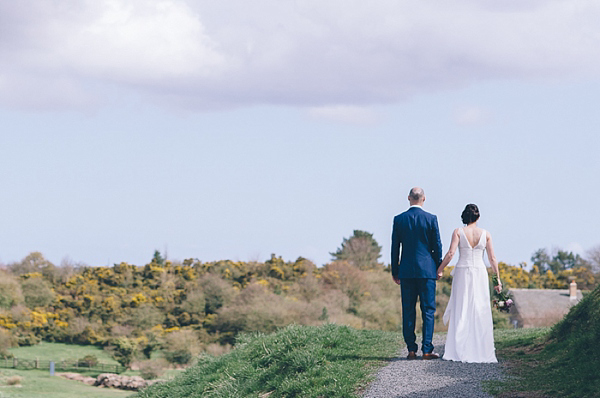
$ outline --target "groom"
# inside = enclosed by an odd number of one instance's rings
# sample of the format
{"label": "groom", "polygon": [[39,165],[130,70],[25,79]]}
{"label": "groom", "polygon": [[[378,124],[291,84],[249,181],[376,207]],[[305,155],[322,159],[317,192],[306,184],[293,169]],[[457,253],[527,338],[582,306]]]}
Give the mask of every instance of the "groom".
{"label": "groom", "polygon": [[[432,343],[434,324],[434,316],[436,308],[435,297],[437,274],[437,269],[442,261],[442,248],[436,216],[423,210],[425,195],[423,189],[416,187],[411,189],[408,197],[410,208],[394,218],[392,237],[391,260],[391,270],[394,281],[401,286],[402,311],[403,323],[403,334],[409,353],[407,359],[416,359],[417,346],[415,332],[416,310],[417,297],[419,296],[423,322],[423,338],[422,345],[423,359],[437,359],[438,355],[433,353],[434,348]],[[401,245],[401,257],[399,262]]]}

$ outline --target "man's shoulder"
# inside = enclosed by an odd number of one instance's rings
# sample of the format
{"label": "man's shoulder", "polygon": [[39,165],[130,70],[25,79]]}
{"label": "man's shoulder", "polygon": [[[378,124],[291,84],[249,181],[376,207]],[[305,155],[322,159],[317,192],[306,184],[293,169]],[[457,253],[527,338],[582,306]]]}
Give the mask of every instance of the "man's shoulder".
{"label": "man's shoulder", "polygon": [[405,211],[399,214],[394,217],[394,220],[400,220],[405,218],[409,216],[413,211],[411,211],[415,208],[410,208]]}
{"label": "man's shoulder", "polygon": [[413,206],[415,207],[411,207],[405,211],[395,216],[395,218],[399,218],[407,216],[412,214],[413,215],[419,215],[427,217],[438,217],[434,214],[429,212],[421,207],[419,207]]}

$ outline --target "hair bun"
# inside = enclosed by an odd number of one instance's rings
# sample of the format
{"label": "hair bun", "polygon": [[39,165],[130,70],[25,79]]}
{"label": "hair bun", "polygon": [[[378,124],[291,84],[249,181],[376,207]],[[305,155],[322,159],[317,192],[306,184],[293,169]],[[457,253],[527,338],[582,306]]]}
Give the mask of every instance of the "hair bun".
{"label": "hair bun", "polygon": [[462,222],[467,225],[472,223],[476,221],[480,218],[480,213],[478,208],[477,205],[473,204],[467,204],[461,215]]}

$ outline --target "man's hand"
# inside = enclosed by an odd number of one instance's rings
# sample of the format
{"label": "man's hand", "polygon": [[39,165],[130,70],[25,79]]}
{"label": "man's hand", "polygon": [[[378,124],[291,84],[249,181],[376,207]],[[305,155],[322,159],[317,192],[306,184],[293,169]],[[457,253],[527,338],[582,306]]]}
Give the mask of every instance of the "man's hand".
{"label": "man's hand", "polygon": [[392,277],[394,281],[397,285],[400,285],[400,279],[393,276]]}
{"label": "man's hand", "polygon": [[438,268],[437,273],[437,280],[440,280],[442,278],[443,274],[443,270],[440,266],[440,268]]}

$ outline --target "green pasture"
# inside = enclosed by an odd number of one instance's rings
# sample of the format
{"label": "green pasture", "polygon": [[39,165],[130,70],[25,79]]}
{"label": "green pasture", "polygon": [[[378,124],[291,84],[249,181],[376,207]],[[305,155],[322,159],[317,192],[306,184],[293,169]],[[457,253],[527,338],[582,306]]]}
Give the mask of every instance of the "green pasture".
{"label": "green pasture", "polygon": [[15,358],[31,360],[38,358],[40,360],[58,361],[70,359],[80,359],[88,355],[93,355],[97,357],[99,362],[114,365],[119,364],[110,355],[108,352],[99,347],[88,345],[81,345],[58,343],[42,342],[36,345],[13,348],[9,350]]}
{"label": "green pasture", "polygon": [[[127,397],[133,393],[114,389],[103,389],[86,385],[80,382],[64,379],[57,376],[51,377],[48,370],[0,369],[0,398],[74,398],[85,397],[90,398]],[[16,358],[29,360],[38,359],[42,361],[54,361],[58,362],[62,360],[83,358],[87,355],[95,355],[101,363],[114,365],[118,364],[107,352],[96,346],[43,342],[34,346],[28,346],[12,348],[9,350]],[[8,380],[15,376],[21,377],[20,384],[16,386],[7,385]]]}
{"label": "green pasture", "polygon": [[[0,369],[0,398],[79,398],[83,397],[90,398],[128,397],[133,393],[114,389],[100,388],[86,385],[80,382],[64,379],[56,376],[51,377],[48,371]],[[20,386],[8,386],[5,381],[12,376],[21,376],[21,381]]]}

